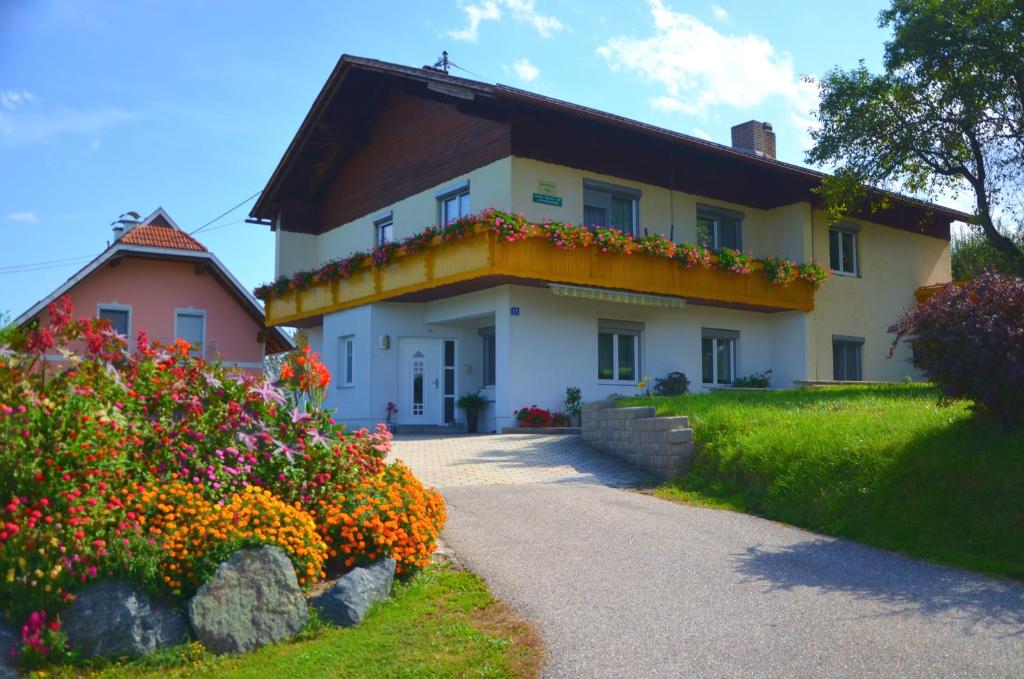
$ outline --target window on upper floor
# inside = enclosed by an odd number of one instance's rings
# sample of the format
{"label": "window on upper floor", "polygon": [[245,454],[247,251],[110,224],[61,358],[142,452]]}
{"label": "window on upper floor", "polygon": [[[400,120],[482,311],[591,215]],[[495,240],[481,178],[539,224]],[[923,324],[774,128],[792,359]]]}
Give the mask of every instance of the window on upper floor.
{"label": "window on upper floor", "polygon": [[374,221],[374,246],[377,247],[394,240],[393,231],[393,217],[391,212],[381,217]]}
{"label": "window on upper floor", "polygon": [[606,228],[611,227],[633,235],[637,233],[639,203],[641,195],[639,190],[584,178],[583,188],[584,224],[588,226],[602,227]]}
{"label": "window on upper floor", "polygon": [[859,276],[858,240],[858,229],[856,225],[845,223],[841,223],[829,230],[829,247],[830,267],[833,272],[840,275]]}
{"label": "window on upper floor", "polygon": [[443,226],[450,224],[470,214],[470,185],[468,181],[456,187],[437,195],[438,211],[438,223]]}
{"label": "window on upper floor", "polygon": [[862,350],[865,338],[857,337],[837,336],[833,335],[833,379],[839,381],[862,381]]}
{"label": "window on upper floor", "polygon": [[636,383],[640,371],[640,339],[644,324],[626,321],[600,320],[598,331],[598,381]]}
{"label": "window on upper floor", "polygon": [[482,339],[482,358],[483,362],[482,379],[482,383],[484,387],[494,386],[496,383],[496,339],[494,327],[480,328],[478,332]]}
{"label": "window on upper floor", "polygon": [[702,328],[702,345],[701,349],[702,363],[702,384],[725,385],[732,384],[736,373],[737,349],[739,335],[738,331],[707,328]]}
{"label": "window on upper floor", "polygon": [[188,341],[191,346],[190,353],[195,356],[205,357],[206,311],[188,308],[175,310],[175,338]]}
{"label": "window on upper floor", "polygon": [[742,223],[744,215],[736,211],[705,205],[697,205],[697,242],[705,245],[714,249],[728,248],[742,250]]}
{"label": "window on upper floor", "polygon": [[131,307],[127,305],[113,304],[99,304],[97,312],[97,318],[109,321],[112,328],[115,332],[130,339],[130,323]]}
{"label": "window on upper floor", "polygon": [[337,382],[339,387],[345,387],[354,385],[354,336],[345,336],[338,339],[338,359]]}

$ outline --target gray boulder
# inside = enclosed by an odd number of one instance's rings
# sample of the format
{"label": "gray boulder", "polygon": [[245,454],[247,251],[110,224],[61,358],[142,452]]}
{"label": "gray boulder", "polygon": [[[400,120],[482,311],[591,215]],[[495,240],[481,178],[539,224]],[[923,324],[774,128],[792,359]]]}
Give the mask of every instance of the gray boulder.
{"label": "gray boulder", "polygon": [[138,657],[166,647],[187,642],[189,638],[189,627],[183,611],[159,601],[124,582],[110,581],[95,584],[82,591],[71,605],[62,615],[62,627],[68,638],[69,645],[86,657],[102,656],[111,657]]}
{"label": "gray boulder", "polygon": [[273,546],[266,545],[258,548],[242,550],[220,565],[213,577],[202,586],[188,604],[189,618],[197,638],[211,651],[218,654],[250,652],[267,644],[290,638],[304,628],[308,621],[308,610],[291,562],[282,550]]}
{"label": "gray boulder", "polygon": [[0,622],[0,679],[16,679],[18,675],[15,658],[11,653],[20,649],[21,645],[21,640],[20,635],[10,628]]}
{"label": "gray boulder", "polygon": [[397,561],[389,558],[376,562],[365,568],[357,567],[337,580],[329,589],[312,599],[311,603],[322,619],[339,626],[353,626],[360,622],[374,602],[387,599],[390,595]]}

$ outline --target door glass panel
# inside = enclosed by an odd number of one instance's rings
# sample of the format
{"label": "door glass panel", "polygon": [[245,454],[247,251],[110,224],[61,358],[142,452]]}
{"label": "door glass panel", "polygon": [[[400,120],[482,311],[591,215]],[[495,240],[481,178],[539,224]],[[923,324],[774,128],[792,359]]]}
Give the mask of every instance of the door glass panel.
{"label": "door glass panel", "polygon": [[728,219],[724,218],[719,221],[720,237],[719,247],[735,249],[740,249],[741,242],[740,233],[740,221],[733,219]]}
{"label": "door glass panel", "polygon": [[444,421],[446,424],[455,422],[455,341],[453,340],[444,340],[443,393]]}
{"label": "door glass panel", "polygon": [[598,340],[598,378],[604,380],[609,380],[614,379],[614,366],[613,347],[614,335],[609,333],[599,333]]}
{"label": "door glass panel", "polygon": [[634,234],[634,210],[633,208],[634,204],[632,200],[615,196],[611,196],[611,225],[626,233]]}
{"label": "door glass panel", "polygon": [[424,397],[425,361],[421,352],[417,351],[413,356],[412,367],[412,411],[413,415],[422,416],[424,413]]}
{"label": "door glass panel", "polygon": [[732,382],[732,367],[733,341],[719,339],[717,342],[717,382],[721,384],[728,384]]}
{"label": "door glass panel", "polygon": [[606,227],[608,223],[608,210],[604,208],[589,205],[584,207],[584,222],[586,226]]}
{"label": "door glass panel", "polygon": [[636,381],[636,336],[630,335],[618,335],[618,372],[617,379],[627,381]]}
{"label": "door glass panel", "polygon": [[715,247],[715,242],[714,234],[715,228],[715,220],[707,217],[698,217],[697,222],[697,242],[708,247]]}
{"label": "door glass panel", "polygon": [[702,382],[710,384],[714,382],[714,340],[710,338],[702,338]]}

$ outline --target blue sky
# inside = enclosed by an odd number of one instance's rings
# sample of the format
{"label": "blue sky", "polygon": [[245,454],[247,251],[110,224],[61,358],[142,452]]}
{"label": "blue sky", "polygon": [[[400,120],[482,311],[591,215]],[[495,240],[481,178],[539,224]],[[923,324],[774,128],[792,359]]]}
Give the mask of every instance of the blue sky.
{"label": "blue sky", "polygon": [[[0,307],[18,315],[105,247],[113,219],[128,209],[145,214],[162,205],[185,230],[194,230],[262,188],[340,54],[347,53],[417,66],[433,61],[444,48],[464,70],[453,74],[503,82],[727,144],[730,125],[754,118],[774,123],[780,159],[801,163],[815,94],[800,76],[821,74],[834,65],[854,66],[859,58],[878,69],[885,36],[875,23],[884,2],[843,3],[650,0],[456,0],[351,2],[172,0],[1,0],[0,15],[0,221],[5,246],[0,251]],[[197,236],[250,288],[273,277],[273,236],[265,227],[243,224],[249,203]]]}

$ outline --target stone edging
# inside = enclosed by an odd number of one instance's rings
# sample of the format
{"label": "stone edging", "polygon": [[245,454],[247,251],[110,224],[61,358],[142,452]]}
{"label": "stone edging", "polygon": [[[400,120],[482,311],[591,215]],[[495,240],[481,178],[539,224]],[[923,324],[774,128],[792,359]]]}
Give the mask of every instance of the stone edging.
{"label": "stone edging", "polygon": [[584,404],[581,416],[582,440],[593,448],[614,456],[663,478],[668,478],[678,475],[687,469],[694,450],[693,433],[686,416],[658,417],[653,406],[618,408],[613,401],[601,401]]}

